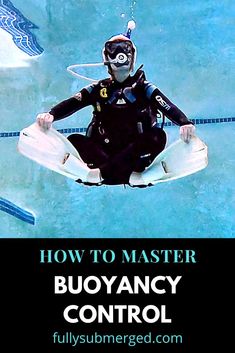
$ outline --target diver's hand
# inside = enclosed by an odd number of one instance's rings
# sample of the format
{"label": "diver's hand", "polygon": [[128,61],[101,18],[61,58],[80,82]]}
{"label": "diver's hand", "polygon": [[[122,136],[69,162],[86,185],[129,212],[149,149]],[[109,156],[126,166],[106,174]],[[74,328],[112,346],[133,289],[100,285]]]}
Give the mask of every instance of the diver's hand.
{"label": "diver's hand", "polygon": [[195,135],[195,126],[191,124],[187,124],[189,125],[184,125],[180,127],[180,137],[185,143],[189,143],[189,142],[191,138],[191,137]]}
{"label": "diver's hand", "polygon": [[38,114],[36,118],[36,121],[40,127],[46,130],[50,129],[51,126],[53,121],[54,121],[54,116],[52,114],[48,113],[40,113],[42,114]]}

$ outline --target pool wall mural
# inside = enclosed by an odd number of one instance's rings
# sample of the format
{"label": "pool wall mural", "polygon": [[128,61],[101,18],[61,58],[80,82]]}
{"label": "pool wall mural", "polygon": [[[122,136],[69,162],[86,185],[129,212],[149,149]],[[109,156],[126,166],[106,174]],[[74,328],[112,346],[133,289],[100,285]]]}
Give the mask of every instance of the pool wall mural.
{"label": "pool wall mural", "polygon": [[[18,66],[27,65],[27,56],[32,57],[42,54],[43,49],[37,41],[36,36],[33,31],[38,29],[38,26],[33,23],[22,14],[21,11],[16,8],[11,1],[7,0],[1,0],[0,5],[0,29],[2,36],[5,41],[9,43],[9,37],[11,37],[12,41],[16,47],[13,51],[18,58]],[[12,64],[10,58],[4,62],[4,57],[2,56],[1,62],[1,66],[6,66],[8,67],[16,65],[16,63]],[[18,49],[22,52],[20,56]],[[2,47],[1,53],[2,54],[4,50]],[[23,53],[28,54],[23,56]],[[8,49],[5,48],[7,53]],[[23,61],[25,58],[25,64]]]}
{"label": "pool wall mural", "polygon": [[23,16],[23,14],[16,8],[14,6],[11,1],[7,0],[2,0],[0,8],[0,28],[11,34],[13,40],[16,46],[24,52],[31,56],[40,55],[43,51],[38,42],[37,41],[36,36],[32,32],[32,30],[39,28],[33,23]]}

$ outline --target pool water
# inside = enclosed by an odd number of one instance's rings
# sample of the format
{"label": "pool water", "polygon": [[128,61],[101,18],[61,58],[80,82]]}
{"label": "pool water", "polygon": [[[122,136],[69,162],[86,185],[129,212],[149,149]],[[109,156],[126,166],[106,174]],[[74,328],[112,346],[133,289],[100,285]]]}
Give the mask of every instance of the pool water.
{"label": "pool water", "polygon": [[[226,118],[234,116],[235,41],[234,32],[235,5],[233,1],[187,0],[179,2],[175,0],[160,2],[152,0],[139,1],[73,0],[67,2],[60,0],[29,1],[11,0],[15,8],[39,28],[30,29],[43,52],[40,56],[30,57],[23,66],[26,54],[14,45],[12,46],[10,34],[0,27],[0,52],[7,53],[7,58],[0,68],[1,81],[0,102],[1,113],[0,132],[19,131],[32,123],[39,112],[47,111],[50,107],[81,89],[88,82],[71,77],[65,70],[68,65],[79,63],[100,62],[103,43],[114,34],[125,31],[128,20],[134,18],[138,26],[131,36],[138,49],[136,69],[143,62],[147,78],[155,84],[191,118]],[[235,237],[234,154],[235,122],[196,125],[197,134],[209,147],[209,164],[207,168],[193,175],[171,182],[159,184],[154,187],[141,189],[119,186],[86,187],[42,167],[17,153],[17,137],[0,137],[1,165],[0,196],[33,213],[37,219],[35,225],[28,224],[4,212],[0,212],[0,236],[5,237],[195,237]],[[71,117],[56,123],[55,128],[86,127],[91,118],[91,108],[86,108]],[[168,144],[178,138],[178,126],[166,127]],[[83,71],[88,75],[100,78],[108,76],[104,69],[95,68]]]}

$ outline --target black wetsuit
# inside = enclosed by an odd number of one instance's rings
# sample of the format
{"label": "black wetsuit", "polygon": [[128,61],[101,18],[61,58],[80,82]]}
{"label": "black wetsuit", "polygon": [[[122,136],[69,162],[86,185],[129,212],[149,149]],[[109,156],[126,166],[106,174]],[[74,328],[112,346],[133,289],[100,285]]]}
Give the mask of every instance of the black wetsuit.
{"label": "black wetsuit", "polygon": [[78,151],[83,160],[91,168],[100,168],[104,184],[117,184],[128,183],[130,175],[133,171],[142,172],[165,147],[166,143],[166,135],[162,128],[158,128],[156,124],[156,115],[160,111],[172,121],[180,126],[193,123],[187,119],[183,112],[178,108],[165,96],[160,92],[158,88],[146,80],[143,70],[138,70],[134,76],[130,76],[122,83],[117,82],[111,78],[102,80],[95,84],[92,84],[84,88],[74,96],[60,103],[51,109],[50,112],[54,117],[54,121],[59,120],[69,116],[79,110],[87,106],[92,105],[94,109],[93,114],[93,119],[88,127],[86,136],[75,134],[69,136],[68,138]]}

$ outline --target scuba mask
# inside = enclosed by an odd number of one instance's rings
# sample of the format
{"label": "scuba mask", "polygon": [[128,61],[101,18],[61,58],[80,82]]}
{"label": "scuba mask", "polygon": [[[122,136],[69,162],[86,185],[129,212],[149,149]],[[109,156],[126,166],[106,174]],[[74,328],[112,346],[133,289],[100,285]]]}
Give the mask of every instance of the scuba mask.
{"label": "scuba mask", "polygon": [[105,55],[109,57],[109,61],[113,63],[121,65],[125,65],[133,61],[134,48],[132,42],[128,40],[124,40],[126,41],[109,41],[105,43]]}
{"label": "scuba mask", "polygon": [[126,34],[120,34],[115,36],[111,38],[106,42],[102,52],[103,59],[103,63],[85,64],[79,64],[71,65],[67,67],[67,71],[71,73],[74,76],[90,81],[94,82],[98,82],[100,81],[83,75],[75,71],[75,69],[85,67],[93,67],[107,65],[109,74],[116,80],[121,83],[129,76],[131,71],[133,71],[136,59],[136,48],[134,44],[130,38],[131,32],[135,27],[135,22],[132,20],[128,22],[127,30]]}
{"label": "scuba mask", "polygon": [[131,31],[134,27],[130,28],[129,24],[133,25],[134,21],[129,21],[127,34],[121,34],[113,37],[108,40],[105,44],[103,51],[103,56],[104,64],[108,66],[108,71],[112,77],[119,82],[123,82],[130,74],[130,73],[134,68],[136,57],[136,48],[130,38]]}

